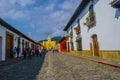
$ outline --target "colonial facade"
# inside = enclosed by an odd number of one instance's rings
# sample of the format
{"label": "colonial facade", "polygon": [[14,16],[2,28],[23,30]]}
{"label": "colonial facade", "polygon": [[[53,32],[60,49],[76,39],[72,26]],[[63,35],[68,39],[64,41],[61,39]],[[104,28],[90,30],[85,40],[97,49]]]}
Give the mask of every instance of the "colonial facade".
{"label": "colonial facade", "polygon": [[[82,55],[91,56],[96,56],[101,57],[105,59],[107,59],[120,60],[120,38],[118,37],[120,33],[120,0],[82,0],[80,3],[80,4],[71,18],[67,25],[65,26],[64,31],[67,31],[68,36],[72,31],[72,35],[73,36],[68,38],[69,42],[71,42],[73,43],[69,46],[72,46],[72,44],[74,48],[72,49],[71,47],[71,50],[78,50],[82,51]],[[75,34],[75,32],[78,32],[78,34]],[[79,47],[78,45],[79,42]]]}
{"label": "colonial facade", "polygon": [[48,41],[43,41],[41,45],[42,45],[41,49],[51,50],[52,49],[56,49],[56,41],[51,41],[51,37],[49,35],[48,37]]}
{"label": "colonial facade", "polygon": [[22,56],[22,48],[28,48],[29,47],[33,49],[39,47],[38,43],[25,35],[13,27],[2,19],[0,17],[0,60],[5,60],[9,58],[12,58],[12,49],[15,47],[19,47],[21,51],[20,50],[20,55],[18,56]]}
{"label": "colonial facade", "polygon": [[68,52],[68,48],[69,48],[67,40],[67,38],[63,37],[59,42],[59,52]]}

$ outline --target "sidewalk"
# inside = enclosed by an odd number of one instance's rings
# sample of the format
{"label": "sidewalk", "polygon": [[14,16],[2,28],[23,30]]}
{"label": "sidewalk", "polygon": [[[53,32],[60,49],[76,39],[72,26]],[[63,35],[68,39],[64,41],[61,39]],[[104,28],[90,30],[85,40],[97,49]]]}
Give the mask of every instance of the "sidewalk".
{"label": "sidewalk", "polygon": [[22,60],[22,57],[18,57],[20,58],[11,58],[4,61],[0,61],[0,67],[3,66],[5,66],[17,63],[17,62]]}
{"label": "sidewalk", "polygon": [[116,68],[120,68],[120,61],[107,60],[100,58],[96,56],[92,56],[90,57],[86,56],[78,55],[68,53],[64,55],[67,55],[79,58],[88,60],[98,63],[111,66]]}

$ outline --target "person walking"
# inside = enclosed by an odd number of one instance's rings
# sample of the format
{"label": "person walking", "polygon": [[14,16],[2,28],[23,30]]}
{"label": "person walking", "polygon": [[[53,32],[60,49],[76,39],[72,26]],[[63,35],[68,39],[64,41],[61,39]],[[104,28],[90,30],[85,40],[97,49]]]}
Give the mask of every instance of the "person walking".
{"label": "person walking", "polygon": [[37,49],[36,48],[35,52],[38,57],[39,54],[39,50]]}
{"label": "person walking", "polygon": [[25,60],[26,58],[26,53],[27,55],[26,50],[24,47],[22,50],[22,53],[24,57]]}
{"label": "person walking", "polygon": [[32,49],[32,55],[35,56],[35,51],[36,50]]}
{"label": "person walking", "polygon": [[29,46],[28,51],[28,55],[30,60],[32,57],[31,55],[32,51]]}
{"label": "person walking", "polygon": [[41,49],[39,50],[40,58],[42,56],[42,52]]}
{"label": "person walking", "polygon": [[14,59],[16,52],[16,48],[15,46],[12,50],[13,54],[12,52],[12,56]]}
{"label": "person walking", "polygon": [[28,58],[31,59],[31,50],[29,46],[26,50],[27,54],[28,54]]}
{"label": "person walking", "polygon": [[18,46],[16,49],[17,55],[17,59],[19,57],[20,49]]}

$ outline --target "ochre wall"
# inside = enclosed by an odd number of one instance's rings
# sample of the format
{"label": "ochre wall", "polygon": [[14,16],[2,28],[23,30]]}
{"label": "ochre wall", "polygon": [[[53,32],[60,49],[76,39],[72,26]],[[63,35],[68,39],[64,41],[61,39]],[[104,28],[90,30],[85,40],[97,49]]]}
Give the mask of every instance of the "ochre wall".
{"label": "ochre wall", "polygon": [[[120,61],[120,51],[118,50],[114,51],[116,50],[113,51],[109,50],[102,50],[100,51],[99,52],[99,56],[95,56],[97,57],[108,60]],[[70,51],[70,54],[77,55],[87,56],[92,57],[94,55],[89,51],[91,50],[83,50],[82,52],[78,51]]]}
{"label": "ochre wall", "polygon": [[[99,56],[97,56],[103,59],[109,60],[113,60],[120,61],[120,51],[114,50],[115,51],[109,50],[100,50],[99,52]],[[85,56],[93,56],[91,52],[88,50],[84,50],[83,52],[82,50],[82,55]]]}

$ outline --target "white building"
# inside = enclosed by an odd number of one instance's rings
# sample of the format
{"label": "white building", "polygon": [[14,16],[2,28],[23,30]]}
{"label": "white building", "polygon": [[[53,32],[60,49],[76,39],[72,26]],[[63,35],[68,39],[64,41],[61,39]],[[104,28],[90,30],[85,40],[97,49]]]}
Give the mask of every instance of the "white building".
{"label": "white building", "polygon": [[[103,58],[120,60],[120,36],[119,38],[120,30],[120,0],[82,0],[80,3],[80,4],[73,15],[69,22],[64,29],[66,31],[67,29],[69,33],[70,27],[74,28],[77,24],[77,26],[80,25],[79,27],[80,29],[80,35],[82,43],[82,49],[83,55],[94,56],[99,56]],[[73,38],[73,42],[75,43],[75,38]],[[75,36],[74,32],[73,31],[73,36]],[[79,25],[77,22],[79,19]],[[74,47],[76,48],[75,45]]]}
{"label": "white building", "polygon": [[38,46],[38,43],[25,35],[13,27],[9,24],[5,22],[5,21],[0,18],[0,60],[5,60],[9,58],[11,58],[12,54],[12,50],[14,47],[18,47],[19,46],[21,50],[19,56],[22,56],[22,48],[27,48],[28,46],[33,49]]}

